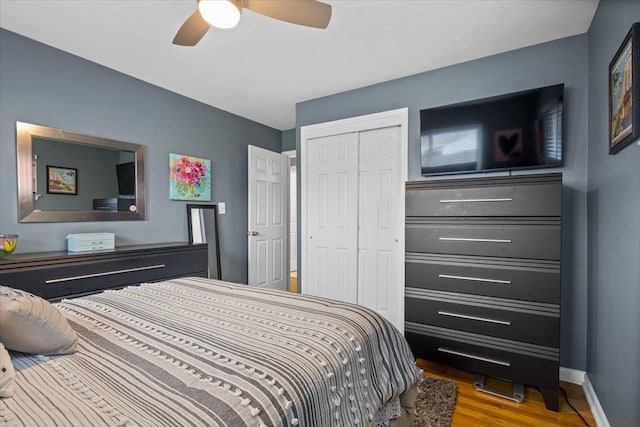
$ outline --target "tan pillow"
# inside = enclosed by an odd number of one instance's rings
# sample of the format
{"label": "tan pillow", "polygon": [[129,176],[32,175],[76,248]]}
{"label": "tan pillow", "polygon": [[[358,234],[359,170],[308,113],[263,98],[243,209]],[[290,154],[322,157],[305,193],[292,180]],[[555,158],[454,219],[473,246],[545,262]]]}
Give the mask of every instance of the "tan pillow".
{"label": "tan pillow", "polygon": [[13,396],[14,392],[14,385],[15,371],[11,361],[10,356],[8,352],[5,348],[2,342],[0,342],[0,398],[5,398]]}
{"label": "tan pillow", "polygon": [[39,297],[26,292],[0,285],[0,340],[7,349],[27,353],[51,355],[72,353],[76,351],[77,341],[77,336],[59,310],[47,301]]}

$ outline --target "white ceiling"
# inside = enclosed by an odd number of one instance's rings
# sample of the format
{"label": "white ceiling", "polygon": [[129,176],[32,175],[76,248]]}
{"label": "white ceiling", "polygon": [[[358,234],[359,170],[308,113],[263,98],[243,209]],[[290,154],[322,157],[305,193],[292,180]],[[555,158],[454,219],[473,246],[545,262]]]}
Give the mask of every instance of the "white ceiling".
{"label": "white ceiling", "polygon": [[0,26],[4,28],[202,102],[281,130],[294,128],[296,103],[506,51],[586,32],[592,20],[598,0],[413,0],[409,1],[337,0],[325,1],[333,6],[332,20],[326,30],[313,29],[281,22],[244,10],[239,26],[231,30],[211,29],[195,48],[175,46],[171,42],[177,30],[196,8],[196,0],[42,0],[0,0]]}

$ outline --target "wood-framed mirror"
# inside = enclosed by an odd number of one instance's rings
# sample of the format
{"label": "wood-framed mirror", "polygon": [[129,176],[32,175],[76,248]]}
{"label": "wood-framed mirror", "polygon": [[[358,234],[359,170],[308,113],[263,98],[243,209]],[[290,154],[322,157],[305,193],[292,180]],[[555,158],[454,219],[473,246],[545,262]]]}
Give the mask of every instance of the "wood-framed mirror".
{"label": "wood-framed mirror", "polygon": [[219,236],[217,216],[217,205],[213,204],[187,204],[187,220],[189,239],[189,243],[194,244],[198,244],[207,243],[209,254],[209,278],[213,278],[222,279]]}
{"label": "wood-framed mirror", "polygon": [[137,144],[96,137],[54,128],[21,122],[16,122],[17,140],[18,205],[20,222],[57,222],[139,220],[146,219],[144,168],[144,146]]}

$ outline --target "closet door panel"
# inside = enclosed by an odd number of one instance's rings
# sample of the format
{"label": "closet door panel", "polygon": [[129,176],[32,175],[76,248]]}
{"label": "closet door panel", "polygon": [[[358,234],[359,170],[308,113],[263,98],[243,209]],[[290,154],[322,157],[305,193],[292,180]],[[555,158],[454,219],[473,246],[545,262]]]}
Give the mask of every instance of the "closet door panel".
{"label": "closet door panel", "polygon": [[309,181],[308,239],[307,243],[309,260],[308,266],[309,272],[305,286],[309,294],[331,298],[349,302],[357,302],[357,290],[355,286],[357,282],[357,231],[358,195],[357,136],[354,132],[345,134],[318,138],[309,141],[309,151],[308,173]]}
{"label": "closet door panel", "polygon": [[404,325],[403,312],[403,278],[402,264],[404,257],[404,250],[401,246],[402,225],[404,200],[402,192],[403,180],[400,160],[402,149],[400,138],[400,126],[360,132],[358,140],[358,198],[359,202],[358,229],[358,303],[377,311],[401,329]]}

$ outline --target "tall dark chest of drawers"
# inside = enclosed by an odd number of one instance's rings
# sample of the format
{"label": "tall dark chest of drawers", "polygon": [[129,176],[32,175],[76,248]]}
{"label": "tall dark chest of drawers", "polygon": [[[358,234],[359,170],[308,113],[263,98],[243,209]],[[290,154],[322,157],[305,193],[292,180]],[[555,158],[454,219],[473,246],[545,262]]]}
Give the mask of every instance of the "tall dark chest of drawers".
{"label": "tall dark chest of drawers", "polygon": [[558,411],[560,319],[562,175],[557,173],[518,176],[407,182],[406,187],[406,254],[405,335],[416,357],[444,363],[484,375],[537,387],[541,390],[547,408]]}

